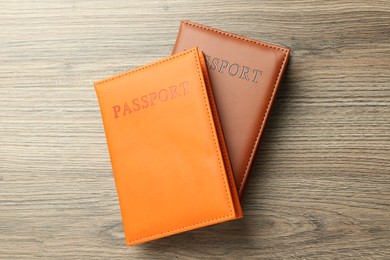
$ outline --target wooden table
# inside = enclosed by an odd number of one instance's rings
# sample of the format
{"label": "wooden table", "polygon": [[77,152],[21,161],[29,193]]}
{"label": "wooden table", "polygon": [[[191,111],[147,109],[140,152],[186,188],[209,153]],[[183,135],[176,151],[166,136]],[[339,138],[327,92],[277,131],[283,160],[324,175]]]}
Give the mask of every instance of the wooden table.
{"label": "wooden table", "polygon": [[[365,258],[390,258],[390,1],[204,1],[157,0],[149,1],[46,1],[39,2],[2,0],[0,6],[0,259],[17,259],[38,257],[79,259],[84,258],[122,259],[139,258],[220,258]],[[169,55],[173,46],[181,19],[187,19],[246,36],[291,47],[292,51],[290,63],[279,91],[253,171],[243,204],[245,219],[201,229],[133,247],[126,247],[117,197],[97,100],[92,86],[93,82]]]}

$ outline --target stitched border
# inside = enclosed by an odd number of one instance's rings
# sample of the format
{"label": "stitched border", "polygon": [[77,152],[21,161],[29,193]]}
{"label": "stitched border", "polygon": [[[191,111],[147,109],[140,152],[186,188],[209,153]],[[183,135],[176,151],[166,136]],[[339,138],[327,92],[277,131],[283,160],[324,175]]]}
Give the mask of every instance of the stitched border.
{"label": "stitched border", "polygon": [[238,190],[241,195],[241,190],[249,172],[249,168],[253,159],[254,154],[262,131],[264,127],[265,121],[270,109],[271,101],[275,97],[276,89],[280,80],[282,70],[286,62],[288,56],[289,50],[281,47],[279,47],[258,41],[250,39],[237,35],[226,32],[216,29],[197,24],[187,21],[182,21],[182,23],[205,30],[220,34],[225,36],[234,38],[254,44],[278,50],[284,52],[284,58],[279,70],[279,72],[272,90],[272,93],[268,102],[266,110],[263,118],[256,138],[249,158],[246,168],[245,172],[239,184]]}
{"label": "stitched border", "polygon": [[[196,56],[197,54],[197,50],[198,49],[194,48],[181,53],[161,60],[138,68],[115,76],[109,78],[95,83],[95,86],[103,84],[111,81],[131,74],[136,72],[141,71],[154,66],[173,60],[191,53],[193,53],[195,57],[196,66],[198,73],[200,83],[202,86],[202,94],[206,105],[205,107],[207,112],[211,130],[213,129],[212,120],[210,116],[210,112],[207,106],[207,100],[204,92],[205,88],[204,81],[202,84],[202,81],[199,61]],[[126,240],[127,244],[133,244],[139,241],[145,240],[151,238],[158,237],[167,234],[172,233],[179,230],[183,230],[194,227],[201,226],[208,223],[214,222],[220,220],[227,219],[233,216],[233,207],[232,203],[229,203],[229,207],[230,213],[227,215],[207,220],[193,224],[184,226],[170,230],[147,236],[142,237],[134,240]],[[227,190],[227,186],[225,178],[223,178],[223,170],[220,157],[218,157],[219,164],[222,178],[224,185],[225,193],[227,201],[229,202],[229,198]],[[214,133],[212,130],[212,135],[216,151],[218,152],[218,148]]]}

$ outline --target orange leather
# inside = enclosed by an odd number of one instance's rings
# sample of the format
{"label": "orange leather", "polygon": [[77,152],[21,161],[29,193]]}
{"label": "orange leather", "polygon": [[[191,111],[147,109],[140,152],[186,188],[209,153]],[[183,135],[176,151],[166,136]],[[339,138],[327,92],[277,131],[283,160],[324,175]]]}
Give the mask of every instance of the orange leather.
{"label": "orange leather", "polygon": [[128,72],[95,83],[95,88],[98,98],[108,145],[121,211],[127,245],[132,245],[197,228],[242,217],[242,213],[231,167],[210,85],[203,55],[194,48],[189,50]]}

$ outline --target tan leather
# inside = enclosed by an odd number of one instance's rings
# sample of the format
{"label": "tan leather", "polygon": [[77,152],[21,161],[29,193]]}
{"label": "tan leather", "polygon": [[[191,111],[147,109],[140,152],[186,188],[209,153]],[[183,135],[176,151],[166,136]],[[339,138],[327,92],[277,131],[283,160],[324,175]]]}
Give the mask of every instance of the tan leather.
{"label": "tan leather", "polygon": [[242,195],[267,119],[278,87],[289,56],[290,49],[246,38],[202,25],[182,20],[173,53],[177,53],[190,48],[197,47],[205,53],[212,86],[233,169],[236,184],[240,194]]}
{"label": "tan leather", "polygon": [[127,245],[132,245],[197,228],[243,217],[230,163],[210,86],[205,84],[204,75],[208,83],[204,57],[194,48],[184,52],[122,74],[94,83],[98,98],[111,159],[114,177],[118,194]]}

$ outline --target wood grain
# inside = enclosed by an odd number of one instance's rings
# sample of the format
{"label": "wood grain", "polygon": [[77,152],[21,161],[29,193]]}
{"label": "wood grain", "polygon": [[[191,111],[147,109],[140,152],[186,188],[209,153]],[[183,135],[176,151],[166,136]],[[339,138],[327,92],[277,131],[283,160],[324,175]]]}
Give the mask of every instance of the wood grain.
{"label": "wood grain", "polygon": [[[390,1],[326,1],[302,0],[286,1],[178,1],[157,0],[147,1],[18,1],[2,0],[0,4],[0,259],[62,258],[66,259],[185,258],[285,258],[390,258]],[[244,219],[198,230],[133,247],[125,246],[118,202],[98,106],[92,83],[96,81],[169,55],[172,48],[181,19],[187,19],[250,37],[292,47],[291,60],[275,103],[260,150],[257,155],[244,203]]]}

